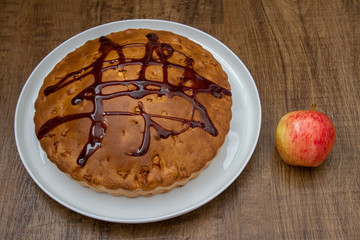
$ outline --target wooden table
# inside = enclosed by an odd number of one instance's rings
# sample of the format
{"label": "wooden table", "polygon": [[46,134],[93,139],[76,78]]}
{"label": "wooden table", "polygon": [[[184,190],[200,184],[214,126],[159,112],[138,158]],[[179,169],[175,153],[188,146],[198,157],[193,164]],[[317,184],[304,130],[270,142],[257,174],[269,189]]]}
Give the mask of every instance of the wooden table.
{"label": "wooden table", "polygon": [[[119,239],[124,238],[153,239],[360,239],[360,163],[360,3],[354,0],[344,1],[256,1],[250,0],[174,1],[115,1],[0,1],[0,98],[2,115],[0,119],[0,190],[0,239]],[[179,22],[203,30],[226,44],[247,66],[257,85],[262,104],[262,127],[258,144],[252,157],[245,169],[233,184],[214,200],[196,210],[179,217],[164,221],[138,225],[108,223],[83,216],[60,205],[42,191],[31,178],[23,166],[16,148],[13,127],[15,107],[21,90],[29,75],[40,61],[53,49],[71,36],[95,26],[114,21],[137,18],[154,18]],[[291,167],[282,162],[275,147],[274,133],[278,121],[283,114],[290,111],[310,108],[313,103],[317,104],[317,110],[324,112],[333,120],[337,133],[336,143],[331,154],[323,164],[316,168]]]}

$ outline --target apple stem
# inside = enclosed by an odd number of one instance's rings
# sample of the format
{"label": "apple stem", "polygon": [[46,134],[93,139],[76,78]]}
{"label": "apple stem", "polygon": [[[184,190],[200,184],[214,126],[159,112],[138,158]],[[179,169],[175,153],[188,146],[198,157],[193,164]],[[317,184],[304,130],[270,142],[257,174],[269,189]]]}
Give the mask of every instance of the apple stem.
{"label": "apple stem", "polygon": [[316,104],[312,104],[312,106],[310,110],[311,111],[313,111],[316,106]]}

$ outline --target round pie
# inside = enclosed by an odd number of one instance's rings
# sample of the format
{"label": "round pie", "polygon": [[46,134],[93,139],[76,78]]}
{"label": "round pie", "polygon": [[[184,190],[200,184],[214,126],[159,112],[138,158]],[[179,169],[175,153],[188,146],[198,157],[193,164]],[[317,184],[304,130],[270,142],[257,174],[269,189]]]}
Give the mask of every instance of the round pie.
{"label": "round pie", "polygon": [[129,29],[88,41],[59,62],[44,80],[35,104],[35,131],[40,143],[48,158],[52,162],[63,172],[81,184],[98,192],[107,192],[114,195],[124,195],[128,197],[147,196],[166,192],[183,185],[200,174],[211,162],[223,144],[230,127],[232,99],[230,86],[226,74],[217,60],[200,45],[182,36],[166,31],[158,31],[147,29]]}

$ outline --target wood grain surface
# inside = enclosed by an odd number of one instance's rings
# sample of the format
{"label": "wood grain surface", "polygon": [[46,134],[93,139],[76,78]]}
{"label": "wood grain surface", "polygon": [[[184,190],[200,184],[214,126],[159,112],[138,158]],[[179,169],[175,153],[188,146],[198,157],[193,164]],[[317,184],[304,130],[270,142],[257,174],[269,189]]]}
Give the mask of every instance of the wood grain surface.
{"label": "wood grain surface", "polygon": [[[355,0],[289,1],[218,0],[206,1],[165,1],[138,0],[116,1],[95,0],[87,1],[12,1],[0,0],[0,106],[1,110],[0,129],[0,239],[235,239],[360,239],[360,136],[360,2]],[[164,221],[145,224],[116,224],[92,219],[76,213],[60,205],[44,193],[31,178],[22,164],[16,148],[13,126],[16,103],[24,83],[37,64],[52,50],[64,41],[82,31],[101,24],[120,20],[137,18],[151,18],[168,20],[186,24],[204,31],[217,38],[230,48],[247,66],[257,84],[262,104],[262,126],[259,141],[251,160],[236,181],[219,196],[201,208],[179,217]],[[274,134],[277,123],[281,116],[290,111],[310,108],[313,103],[317,104],[317,110],[325,113],[333,120],[337,133],[336,143],[331,154],[321,166],[314,168],[291,167],[282,162],[275,146]]]}

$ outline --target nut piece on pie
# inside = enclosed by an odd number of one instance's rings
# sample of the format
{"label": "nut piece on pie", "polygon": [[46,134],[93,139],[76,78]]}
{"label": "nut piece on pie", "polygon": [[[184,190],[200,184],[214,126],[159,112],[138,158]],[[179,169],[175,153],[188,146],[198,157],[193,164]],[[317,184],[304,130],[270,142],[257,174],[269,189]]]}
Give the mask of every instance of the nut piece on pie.
{"label": "nut piece on pie", "polygon": [[35,130],[40,143],[48,158],[63,172],[81,184],[98,192],[107,192],[114,195],[124,195],[128,197],[148,196],[169,191],[176,187],[182,186],[208,166],[224,142],[230,126],[232,101],[229,81],[221,66],[210,53],[194,42],[184,37],[170,32],[145,29],[129,29],[92,40],[70,53],[58,63],[45,79],[35,104]]}

